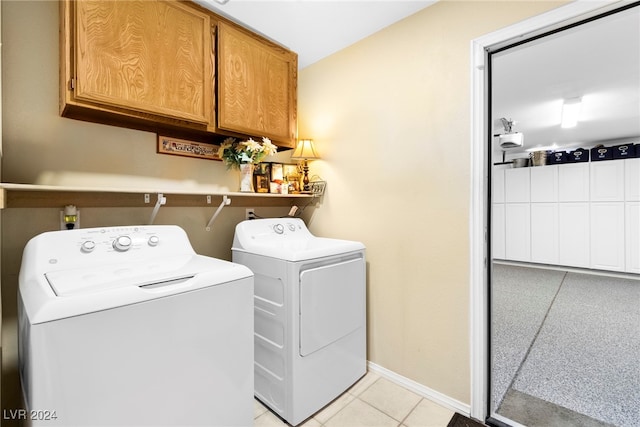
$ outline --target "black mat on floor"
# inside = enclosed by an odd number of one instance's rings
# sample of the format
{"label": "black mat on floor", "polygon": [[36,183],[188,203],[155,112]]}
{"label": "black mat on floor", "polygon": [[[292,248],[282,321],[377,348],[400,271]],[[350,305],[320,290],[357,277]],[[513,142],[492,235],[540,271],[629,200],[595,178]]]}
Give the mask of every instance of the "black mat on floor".
{"label": "black mat on floor", "polygon": [[469,418],[456,412],[449,422],[447,427],[485,427],[485,425],[475,420]]}

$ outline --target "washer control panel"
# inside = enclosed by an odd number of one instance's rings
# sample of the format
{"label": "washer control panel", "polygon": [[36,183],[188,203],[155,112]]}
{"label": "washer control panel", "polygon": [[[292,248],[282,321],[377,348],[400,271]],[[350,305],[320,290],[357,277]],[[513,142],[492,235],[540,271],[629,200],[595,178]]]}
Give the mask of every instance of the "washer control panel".
{"label": "washer control panel", "polygon": [[49,265],[60,267],[68,263],[98,263],[110,261],[119,262],[125,259],[156,259],[160,256],[183,253],[194,253],[186,234],[180,227],[174,226],[143,226],[106,227],[56,231],[40,234],[38,238],[41,250],[45,252]]}
{"label": "washer control panel", "polygon": [[118,252],[126,252],[132,249],[141,249],[147,247],[155,248],[163,241],[157,231],[150,231],[145,227],[119,227],[115,228],[86,229],[78,237],[78,242],[79,248],[82,253],[90,253],[99,248],[108,251],[112,249]]}

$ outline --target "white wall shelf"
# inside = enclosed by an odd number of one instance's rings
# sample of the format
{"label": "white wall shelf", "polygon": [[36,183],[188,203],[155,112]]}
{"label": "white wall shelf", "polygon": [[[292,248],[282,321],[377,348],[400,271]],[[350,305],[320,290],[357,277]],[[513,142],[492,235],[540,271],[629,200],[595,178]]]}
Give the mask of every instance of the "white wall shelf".
{"label": "white wall shelf", "polygon": [[203,186],[186,189],[138,188],[80,187],[22,184],[0,183],[0,209],[11,208],[57,208],[71,204],[80,207],[153,207],[156,202],[157,194],[162,194],[166,199],[165,207],[216,207],[222,202],[225,196],[232,199],[234,207],[270,207],[291,206],[301,199],[310,201],[315,196],[311,194],[281,194],[261,193],[221,192],[219,188]]}

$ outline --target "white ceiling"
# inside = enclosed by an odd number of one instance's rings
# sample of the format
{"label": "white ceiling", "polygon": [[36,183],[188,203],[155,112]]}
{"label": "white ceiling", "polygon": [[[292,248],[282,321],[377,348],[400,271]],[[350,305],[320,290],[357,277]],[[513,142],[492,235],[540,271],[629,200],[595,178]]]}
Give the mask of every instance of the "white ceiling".
{"label": "white ceiling", "polygon": [[223,6],[214,0],[194,0],[199,4],[215,12],[219,13],[260,33],[297,53],[299,70],[352,44],[434,3],[437,0],[231,0]]}
{"label": "white ceiling", "polygon": [[[494,133],[504,133],[500,118],[514,119],[514,130],[524,133],[525,148],[547,147],[555,145],[560,149],[588,148],[600,143],[611,145],[635,139],[640,143],[640,6],[627,10],[494,55],[492,65],[492,102]],[[582,97],[582,109],[579,123],[575,128],[565,129],[560,128],[561,111],[563,99]],[[496,147],[493,155],[501,155],[500,148]]]}

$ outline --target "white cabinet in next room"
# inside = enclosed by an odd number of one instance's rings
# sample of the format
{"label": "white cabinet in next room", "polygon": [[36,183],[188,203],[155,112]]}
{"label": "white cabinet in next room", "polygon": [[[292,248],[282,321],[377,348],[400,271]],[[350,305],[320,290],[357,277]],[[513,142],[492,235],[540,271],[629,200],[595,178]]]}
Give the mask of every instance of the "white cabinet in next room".
{"label": "white cabinet in next room", "polygon": [[613,271],[625,271],[625,204],[622,202],[595,202],[590,204],[590,212],[591,262],[591,268]]}
{"label": "white cabinet in next room", "polygon": [[640,274],[640,202],[626,202],[625,222],[626,224],[625,237],[625,243],[626,247],[625,253],[626,257],[625,270],[630,273]]}
{"label": "white cabinet in next room", "polygon": [[530,168],[514,168],[514,169],[505,169],[505,203],[530,203]]}
{"label": "white cabinet in next room", "polygon": [[590,264],[589,211],[589,203],[559,203],[558,208],[559,264],[569,266],[589,268]]}
{"label": "white cabinet in next room", "polygon": [[559,168],[558,179],[558,196],[560,202],[584,202],[589,201],[589,163],[585,162],[586,163],[564,164]]}
{"label": "white cabinet in next room", "polygon": [[492,193],[491,198],[493,203],[505,203],[505,169],[494,168],[492,172]]}
{"label": "white cabinet in next room", "polygon": [[625,192],[624,185],[624,171],[625,161],[597,161],[590,164],[590,202],[623,201]]}
{"label": "white cabinet in next room", "polygon": [[505,206],[505,251],[506,259],[526,262],[530,261],[531,251],[530,220],[530,203],[507,203]]}
{"label": "white cabinet in next room", "polygon": [[544,202],[558,202],[558,165],[550,165],[552,166],[536,167],[530,168],[530,177],[531,181],[530,190],[531,203]]}
{"label": "white cabinet in next room", "polygon": [[536,263],[551,264],[558,264],[559,260],[558,219],[558,203],[531,203],[531,261]]}
{"label": "white cabinet in next room", "polygon": [[635,158],[631,159],[624,159],[625,169],[625,201],[640,201],[640,158]]}
{"label": "white cabinet in next room", "polygon": [[492,238],[491,243],[492,257],[495,259],[505,259],[505,204],[500,203],[492,204]]}

